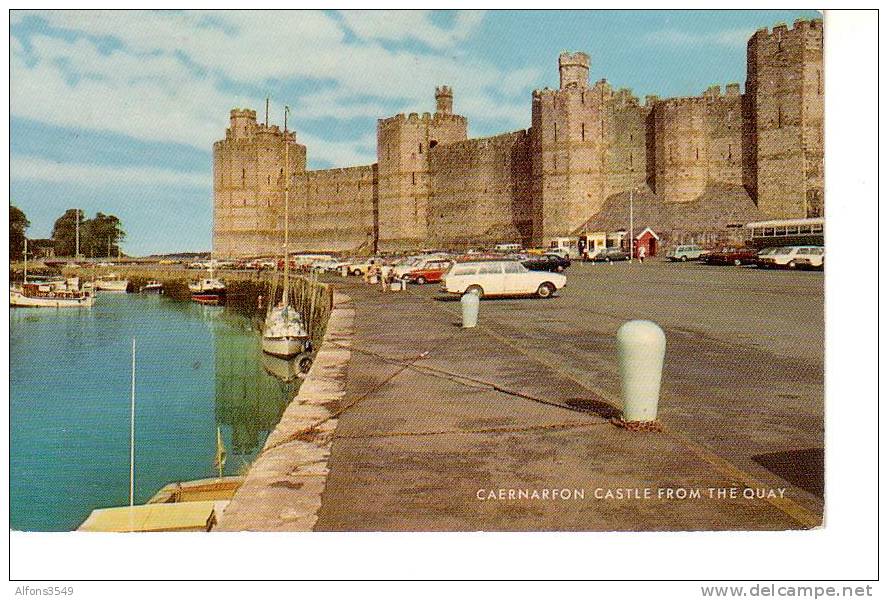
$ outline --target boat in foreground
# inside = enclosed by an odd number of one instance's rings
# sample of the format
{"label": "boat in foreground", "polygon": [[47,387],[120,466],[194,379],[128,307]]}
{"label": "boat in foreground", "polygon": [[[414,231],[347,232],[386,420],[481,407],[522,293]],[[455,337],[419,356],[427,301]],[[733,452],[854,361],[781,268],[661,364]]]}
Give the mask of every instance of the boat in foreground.
{"label": "boat in foreground", "polygon": [[213,305],[217,305],[224,302],[226,288],[223,281],[214,277],[214,266],[212,262],[209,271],[209,277],[201,279],[196,282],[190,282],[188,285],[191,295],[192,300],[201,304]]}
{"label": "boat in foreground", "polygon": [[71,290],[56,289],[54,285],[35,283],[25,283],[18,289],[10,289],[10,305],[14,307],[47,307],[54,308],[77,307],[92,307],[95,297],[88,292]]}
{"label": "boat in foreground", "polygon": [[311,343],[309,334],[303,322],[302,315],[285,301],[270,310],[266,318],[262,338],[262,348],[263,352],[277,357],[288,358],[311,351]]}

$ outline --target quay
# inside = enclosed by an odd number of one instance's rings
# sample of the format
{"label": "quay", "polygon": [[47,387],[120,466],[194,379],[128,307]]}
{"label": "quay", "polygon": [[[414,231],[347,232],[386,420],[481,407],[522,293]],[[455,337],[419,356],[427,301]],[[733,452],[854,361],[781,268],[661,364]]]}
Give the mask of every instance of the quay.
{"label": "quay", "polygon": [[[350,278],[329,278],[336,291],[328,329],[314,366],[219,521],[218,530],[340,531],[611,530],[780,530],[818,527],[822,519],[822,362],[816,339],[822,339],[822,275],[815,273],[783,273],[647,263],[643,265],[574,266],[570,288],[552,300],[487,300],[482,303],[479,328],[461,329],[458,303],[438,300],[433,286],[414,286],[407,292],[385,292]],[[661,413],[665,431],[630,432],[611,423],[620,408],[613,336],[619,324],[645,309],[666,329],[669,343]],[[645,306],[638,291],[646,285],[662,286],[657,307]],[[796,354],[785,334],[794,328],[812,350]],[[799,299],[792,318],[781,303],[789,286]],[[762,310],[758,323],[735,317],[745,309]],[[724,301],[696,302],[716,290]]]}

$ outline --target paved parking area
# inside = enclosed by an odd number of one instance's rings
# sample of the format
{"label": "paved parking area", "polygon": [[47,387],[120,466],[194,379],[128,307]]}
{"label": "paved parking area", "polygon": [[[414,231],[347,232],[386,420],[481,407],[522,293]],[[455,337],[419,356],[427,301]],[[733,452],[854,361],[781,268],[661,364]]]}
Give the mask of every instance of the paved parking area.
{"label": "paved parking area", "polygon": [[[481,321],[537,356],[611,398],[620,397],[614,333],[625,320],[641,318],[657,322],[667,334],[667,353],[659,417],[755,476],[772,481],[788,478],[798,485],[804,502],[814,510],[822,508],[823,395],[824,351],[823,272],[771,270],[648,260],[642,264],[616,263],[612,264],[576,263],[567,271],[569,285],[553,300],[521,299],[486,300],[481,307]],[[437,285],[409,288],[428,299],[439,295]]]}
{"label": "paved parking area", "polygon": [[[359,402],[341,416],[331,454],[330,472],[316,528],[337,530],[610,529],[777,529],[807,526],[822,513],[823,383],[823,273],[785,272],[648,261],[644,264],[576,265],[568,271],[568,285],[557,298],[485,300],[481,306],[481,328],[468,332],[457,327],[459,304],[438,299],[437,285],[412,286],[407,293],[386,293],[351,279],[330,278],[353,298],[356,310],[355,352],[348,373],[348,399]],[[632,317],[655,320],[667,331],[667,355],[660,415],[669,434],[629,434],[606,421],[620,401],[614,338],[618,326]],[[478,489],[581,488],[591,495],[597,488],[725,488],[758,485],[785,489],[790,503],[720,499],[691,503],[667,500],[602,502],[590,499],[574,502],[481,501]]]}

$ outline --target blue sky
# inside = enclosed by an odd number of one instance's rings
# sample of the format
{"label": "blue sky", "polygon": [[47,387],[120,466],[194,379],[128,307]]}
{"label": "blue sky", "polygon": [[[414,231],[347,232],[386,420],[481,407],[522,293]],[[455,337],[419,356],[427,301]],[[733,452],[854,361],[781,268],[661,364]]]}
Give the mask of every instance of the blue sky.
{"label": "blue sky", "polygon": [[309,169],[370,163],[375,161],[375,119],[397,113],[433,111],[435,85],[448,84],[454,88],[454,111],[469,117],[470,136],[482,136],[529,127],[531,90],[558,86],[557,55],[562,50],[583,50],[591,55],[591,80],[606,78],[616,87],[630,87],[638,97],[698,95],[709,85],[745,81],[745,41],[758,28],[820,15],[814,11],[626,11],[260,12],[12,11],[11,24],[11,202],[25,211],[31,222],[29,237],[49,237],[54,220],[68,208],[79,207],[91,215],[98,211],[120,216],[129,235],[123,250],[132,254],[210,249],[212,221],[211,145],[224,134],[230,108],[247,105],[262,114],[265,96],[271,96],[271,122],[281,122],[283,104],[292,106],[291,121],[299,140],[308,146]]}

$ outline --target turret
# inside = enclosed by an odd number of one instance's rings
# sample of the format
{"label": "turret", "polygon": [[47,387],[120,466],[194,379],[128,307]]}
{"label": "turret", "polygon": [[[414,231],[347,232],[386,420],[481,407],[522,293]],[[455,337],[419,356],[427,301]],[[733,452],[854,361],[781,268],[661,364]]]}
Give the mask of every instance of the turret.
{"label": "turret", "polygon": [[232,138],[236,139],[249,137],[256,128],[256,111],[248,109],[232,109],[230,112],[230,134]]}
{"label": "turret", "polygon": [[588,87],[589,71],[589,64],[590,60],[588,54],[580,52],[572,53],[564,52],[559,55],[559,63],[560,89],[573,88],[584,89]]}
{"label": "turret", "polygon": [[444,85],[436,88],[435,94],[436,104],[436,114],[452,114],[453,108],[453,96],[452,89],[448,86]]}

